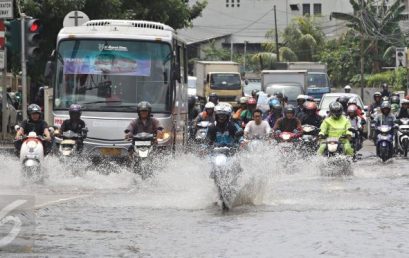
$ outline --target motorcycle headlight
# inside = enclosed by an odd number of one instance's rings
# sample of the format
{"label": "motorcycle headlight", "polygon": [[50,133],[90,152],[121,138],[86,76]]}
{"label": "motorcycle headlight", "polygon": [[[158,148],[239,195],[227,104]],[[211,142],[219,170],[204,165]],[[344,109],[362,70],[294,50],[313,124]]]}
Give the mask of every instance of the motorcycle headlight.
{"label": "motorcycle headlight", "polygon": [[338,147],[338,144],[334,143],[328,143],[327,147],[329,152],[336,152]]}
{"label": "motorcycle headlight", "polygon": [[286,141],[290,139],[292,137],[288,134],[283,134],[282,137],[282,139]]}
{"label": "motorcycle headlight", "polygon": [[157,138],[158,143],[163,143],[167,142],[171,137],[171,134],[168,132],[164,132],[161,138]]}
{"label": "motorcycle headlight", "polygon": [[35,149],[37,146],[37,142],[35,141],[30,141],[27,143],[27,147],[30,149]]}

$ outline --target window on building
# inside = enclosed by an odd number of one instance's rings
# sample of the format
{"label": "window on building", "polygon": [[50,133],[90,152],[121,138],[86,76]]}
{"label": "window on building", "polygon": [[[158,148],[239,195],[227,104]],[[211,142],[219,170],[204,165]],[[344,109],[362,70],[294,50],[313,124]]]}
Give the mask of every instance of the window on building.
{"label": "window on building", "polygon": [[299,11],[299,8],[298,4],[291,4],[290,7],[291,11]]}
{"label": "window on building", "polygon": [[310,16],[311,12],[310,14],[310,4],[303,4],[303,16]]}
{"label": "window on building", "polygon": [[229,7],[229,0],[226,0],[226,7]]}
{"label": "window on building", "polygon": [[315,4],[313,5],[314,11],[314,15],[321,15],[322,13],[322,6],[319,2],[319,4]]}
{"label": "window on building", "polygon": [[234,7],[234,0],[231,0],[231,7]]}
{"label": "window on building", "polygon": [[240,7],[240,0],[235,1],[237,2],[237,5],[235,6]]}

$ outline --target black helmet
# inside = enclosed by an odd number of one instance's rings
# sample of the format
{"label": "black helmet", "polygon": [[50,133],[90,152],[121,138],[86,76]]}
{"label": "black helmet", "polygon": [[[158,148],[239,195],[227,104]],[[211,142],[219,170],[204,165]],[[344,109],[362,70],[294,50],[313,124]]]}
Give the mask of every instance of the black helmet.
{"label": "black helmet", "polygon": [[42,114],[40,106],[39,106],[36,104],[30,104],[27,109],[27,114],[30,119],[30,115],[36,113],[40,114],[40,115]]}
{"label": "black helmet", "polygon": [[394,95],[394,97],[393,95],[390,99],[391,104],[398,104],[399,105],[400,104],[400,100],[399,96]]}
{"label": "black helmet", "polygon": [[77,118],[77,119],[80,118],[82,112],[81,107],[79,104],[72,104],[69,109],[69,113],[70,119]]}
{"label": "black helmet", "polygon": [[329,108],[332,115],[336,118],[342,117],[341,116],[343,111],[343,107],[342,104],[337,101],[330,103]]}
{"label": "black helmet", "polygon": [[291,113],[295,114],[295,109],[293,105],[287,105],[284,110],[284,113],[287,114],[287,113]]}
{"label": "black helmet", "polygon": [[216,105],[218,104],[219,100],[219,98],[217,94],[215,93],[211,93],[209,96],[209,97],[208,101],[212,102]]}
{"label": "black helmet", "polygon": [[148,111],[149,115],[151,112],[152,108],[150,103],[146,101],[141,101],[143,102],[138,103],[137,107],[137,111],[138,115],[141,111]]}
{"label": "black helmet", "polygon": [[280,92],[276,92],[274,95],[281,101],[283,98],[283,94]]}
{"label": "black helmet", "polygon": [[188,106],[191,108],[195,106],[196,102],[196,97],[194,96],[189,96],[188,102]]}
{"label": "black helmet", "polygon": [[337,101],[344,107],[346,107],[348,103],[349,99],[349,97],[344,95],[342,96],[340,96]]}

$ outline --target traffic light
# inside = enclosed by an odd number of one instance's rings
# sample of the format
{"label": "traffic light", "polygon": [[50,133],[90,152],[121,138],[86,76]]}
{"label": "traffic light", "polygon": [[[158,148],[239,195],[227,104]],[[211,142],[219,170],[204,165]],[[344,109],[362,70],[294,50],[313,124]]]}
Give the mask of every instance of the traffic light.
{"label": "traffic light", "polygon": [[396,66],[397,68],[402,67],[406,67],[407,59],[406,61],[407,55],[406,56],[407,49],[405,48],[396,48]]}
{"label": "traffic light", "polygon": [[25,25],[25,47],[27,60],[33,58],[37,55],[39,51],[39,47],[40,31],[41,25],[40,20],[32,18],[30,18],[26,20]]}
{"label": "traffic light", "polygon": [[12,20],[5,20],[4,23],[6,31],[5,34],[7,53],[9,57],[15,56],[20,54],[21,50],[21,25],[20,20],[16,19]]}

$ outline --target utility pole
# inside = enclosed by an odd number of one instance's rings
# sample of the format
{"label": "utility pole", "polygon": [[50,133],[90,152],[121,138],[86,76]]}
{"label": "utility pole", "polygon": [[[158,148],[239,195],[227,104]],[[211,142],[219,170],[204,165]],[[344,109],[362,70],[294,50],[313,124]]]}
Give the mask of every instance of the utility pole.
{"label": "utility pole", "polygon": [[[6,139],[7,127],[8,122],[7,115],[7,89],[6,83],[7,77],[7,48],[5,43],[4,45],[4,66],[2,74],[3,78],[2,79],[2,85],[3,83],[2,90],[2,138],[4,140]],[[6,30],[6,29],[7,28],[3,29]]]}
{"label": "utility pole", "polygon": [[25,13],[21,13],[21,59],[22,79],[22,111],[23,119],[26,120],[27,118],[27,96],[28,92],[27,83],[27,68],[25,48],[25,21],[26,17]]}
{"label": "utility pole", "polygon": [[279,54],[278,37],[277,20],[276,9],[276,5],[274,5],[274,12],[275,28],[275,36],[276,50],[277,58],[277,62],[280,62]]}
{"label": "utility pole", "polygon": [[247,41],[244,41],[244,72],[246,72],[246,55],[247,49],[246,51],[247,47]]}
{"label": "utility pole", "polygon": [[230,48],[231,52],[231,59],[230,57],[231,60],[229,61],[233,61],[233,45],[232,34],[230,37],[230,46],[231,50]]}
{"label": "utility pole", "polygon": [[364,35],[361,31],[360,48],[360,68],[361,82],[360,80],[361,86],[361,98],[363,102],[364,100]]}

